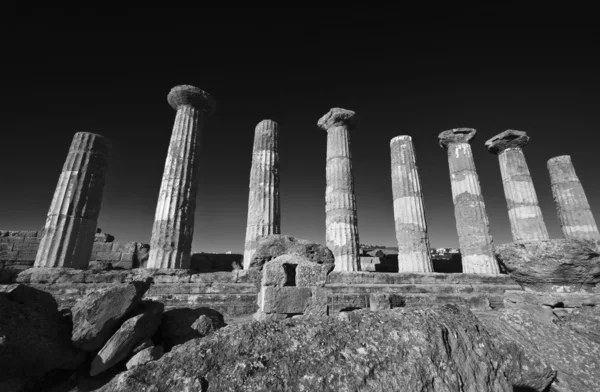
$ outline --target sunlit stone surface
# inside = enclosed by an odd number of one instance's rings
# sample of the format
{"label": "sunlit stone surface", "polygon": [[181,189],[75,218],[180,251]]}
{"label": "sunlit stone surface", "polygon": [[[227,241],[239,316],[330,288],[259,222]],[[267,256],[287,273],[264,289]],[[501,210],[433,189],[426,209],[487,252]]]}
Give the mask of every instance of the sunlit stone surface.
{"label": "sunlit stone surface", "polygon": [[173,87],[168,96],[168,102],[177,111],[163,174],[152,233],[149,257],[147,268],[190,268],[191,246],[194,229],[194,218],[196,203],[198,168],[201,134],[205,120],[215,109],[215,102],[209,94],[194,86],[184,85]]}
{"label": "sunlit stone surface", "polygon": [[440,145],[447,150],[451,181],[452,195],[455,208],[456,225],[458,234],[464,273],[483,273],[494,274],[499,273],[499,268],[493,253],[493,241],[489,228],[489,222],[469,142],[476,136],[476,130],[467,128],[458,128],[445,131],[439,134]]}
{"label": "sunlit stone surface", "polygon": [[326,194],[326,243],[334,255],[336,271],[360,271],[359,256],[360,249],[357,222],[357,213],[352,170],[349,131],[356,126],[357,119],[354,111],[338,108],[333,108],[318,121],[318,126],[327,132]]}
{"label": "sunlit stone surface", "polygon": [[280,234],[280,211],[279,178],[278,133],[278,124],[271,120],[263,120],[256,126],[255,131],[252,164],[250,176],[248,210],[248,215],[243,263],[245,270],[249,268],[252,257],[256,250],[258,239],[267,235]]}
{"label": "sunlit stone surface", "polygon": [[75,134],[66,160],[63,167],[48,214],[44,230],[44,234],[39,246],[34,267],[57,267],[87,269],[92,250],[98,218],[100,210],[108,163],[109,142],[103,137],[92,133],[80,132]]}
{"label": "sunlit stone surface", "polygon": [[493,137],[485,143],[489,152],[498,155],[511,228],[512,236],[514,241],[545,240],[549,238],[532,180],[522,149],[528,143],[529,138],[525,132],[514,130],[507,130]]}

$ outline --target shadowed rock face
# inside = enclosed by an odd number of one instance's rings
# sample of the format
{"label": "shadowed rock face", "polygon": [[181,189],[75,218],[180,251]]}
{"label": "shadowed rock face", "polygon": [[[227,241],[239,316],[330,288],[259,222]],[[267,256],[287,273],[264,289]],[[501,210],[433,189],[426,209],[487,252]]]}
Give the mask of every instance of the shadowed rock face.
{"label": "shadowed rock face", "polygon": [[520,242],[515,242],[501,245],[496,248],[496,256],[516,282],[526,289],[534,291],[567,292],[593,292],[597,290],[600,282],[600,249],[597,243],[592,241],[584,241],[556,239],[555,240]]}
{"label": "shadowed rock face", "polygon": [[466,309],[451,305],[426,308],[405,308],[379,312],[361,311],[342,313],[342,317],[308,318],[295,318],[282,321],[259,322],[227,327],[206,338],[193,340],[175,349],[158,360],[135,368],[116,377],[99,391],[167,391],[184,390],[215,391],[238,390],[267,391],[417,391],[429,392],[438,391],[511,391],[515,385],[539,392],[551,382],[553,373],[546,365],[514,367],[510,360],[519,355],[519,347],[512,346],[513,357],[505,357],[478,320]]}

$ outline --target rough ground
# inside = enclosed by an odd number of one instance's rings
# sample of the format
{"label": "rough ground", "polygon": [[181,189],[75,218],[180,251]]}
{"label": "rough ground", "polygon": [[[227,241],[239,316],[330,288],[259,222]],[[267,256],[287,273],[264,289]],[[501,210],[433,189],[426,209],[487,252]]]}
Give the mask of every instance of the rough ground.
{"label": "rough ground", "polygon": [[[527,390],[541,391],[551,382],[554,373],[545,365],[514,367],[513,358],[523,356],[516,346],[500,349],[481,326],[481,322],[467,309],[451,305],[423,308],[403,308],[377,312],[365,310],[341,314],[337,317],[309,318],[294,318],[281,321],[257,322],[226,327],[206,338],[193,340],[175,348],[159,360],[137,367],[118,376],[99,390],[103,392],[124,391],[370,391],[474,392],[497,391],[512,391],[514,385],[531,388]],[[514,350],[507,357],[506,350]]]}

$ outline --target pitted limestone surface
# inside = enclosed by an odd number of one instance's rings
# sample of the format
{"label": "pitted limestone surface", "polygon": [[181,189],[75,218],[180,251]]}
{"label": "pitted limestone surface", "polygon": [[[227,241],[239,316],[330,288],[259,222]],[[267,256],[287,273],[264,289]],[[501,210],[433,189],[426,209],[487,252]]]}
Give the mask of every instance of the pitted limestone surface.
{"label": "pitted limestone surface", "polygon": [[502,153],[505,150],[511,148],[520,148],[526,145],[529,140],[529,136],[527,136],[526,132],[515,130],[507,130],[491,138],[485,142],[486,148],[487,146],[489,152],[496,154]]}
{"label": "pitted limestone surface", "polygon": [[213,114],[216,109],[216,103],[212,96],[206,92],[194,86],[188,85],[180,85],[172,88],[167,97],[168,102],[174,110],[178,110],[180,106],[184,106],[188,105],[203,111],[207,115]]}
{"label": "pitted limestone surface", "polygon": [[353,111],[341,108],[332,108],[329,112],[319,119],[317,125],[322,129],[326,131],[333,127],[342,126],[347,128],[352,129],[357,125],[358,119],[355,112]]}
{"label": "pitted limestone surface", "polygon": [[56,267],[87,268],[93,245],[97,222],[100,211],[108,163],[108,154],[109,142],[102,136],[96,134],[80,132],[75,134],[53,197],[46,221],[44,232],[36,257],[35,267]]}

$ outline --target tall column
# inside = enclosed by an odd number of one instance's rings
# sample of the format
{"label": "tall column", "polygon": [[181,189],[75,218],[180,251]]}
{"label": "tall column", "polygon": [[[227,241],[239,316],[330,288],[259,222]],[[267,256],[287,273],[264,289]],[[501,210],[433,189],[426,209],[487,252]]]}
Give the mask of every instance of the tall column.
{"label": "tall column", "polygon": [[548,161],[547,166],[550,174],[551,186],[564,237],[569,239],[592,240],[600,240],[600,234],[583,188],[577,176],[569,155],[554,157]]}
{"label": "tall column", "polygon": [[273,234],[280,234],[280,211],[279,178],[278,133],[278,124],[271,120],[262,120],[255,129],[252,164],[250,176],[248,210],[248,215],[243,263],[245,269],[249,268],[252,257],[256,250],[258,241],[262,237]]}
{"label": "tall column", "polygon": [[480,273],[495,274],[499,273],[499,268],[493,253],[493,241],[489,228],[489,222],[469,142],[476,136],[476,130],[467,128],[458,128],[445,131],[439,134],[440,146],[447,149],[453,199],[455,210],[456,223],[464,273]]}
{"label": "tall column", "polygon": [[414,148],[411,137],[403,135],[390,140],[392,187],[396,236],[398,245],[398,264],[399,272],[433,272],[433,267],[430,252],[420,180],[416,163]]}
{"label": "tall column", "polygon": [[34,267],[57,267],[87,269],[91,255],[102,198],[108,164],[109,142],[103,137],[94,133],[80,132],[74,135],[70,148],[59,179],[48,214],[43,235],[36,256]]}
{"label": "tall column", "polygon": [[507,203],[513,241],[528,241],[545,240],[549,238],[532,180],[522,149],[528,143],[529,139],[526,132],[515,130],[507,130],[488,140],[485,144],[489,152],[498,155],[505,196]]}
{"label": "tall column", "polygon": [[173,87],[167,98],[170,105],[177,111],[162,179],[153,227],[147,268],[190,268],[191,246],[194,228],[194,218],[196,203],[198,166],[199,158],[201,134],[205,119],[216,110],[214,99],[207,93],[197,87],[186,85]]}
{"label": "tall column", "polygon": [[357,211],[354,191],[353,176],[351,159],[349,131],[356,127],[357,119],[354,111],[339,108],[333,108],[319,120],[317,125],[327,132],[326,192],[326,242],[335,257],[335,271],[360,271],[359,255],[360,251],[357,223]]}

